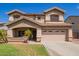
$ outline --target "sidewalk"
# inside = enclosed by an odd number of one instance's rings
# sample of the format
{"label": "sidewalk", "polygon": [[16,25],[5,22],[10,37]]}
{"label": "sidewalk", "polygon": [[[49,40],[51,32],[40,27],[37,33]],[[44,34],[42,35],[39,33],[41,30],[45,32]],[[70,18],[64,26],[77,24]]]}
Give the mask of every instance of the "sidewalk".
{"label": "sidewalk", "polygon": [[21,42],[8,42],[8,44],[41,44],[41,42],[29,41],[27,43]]}

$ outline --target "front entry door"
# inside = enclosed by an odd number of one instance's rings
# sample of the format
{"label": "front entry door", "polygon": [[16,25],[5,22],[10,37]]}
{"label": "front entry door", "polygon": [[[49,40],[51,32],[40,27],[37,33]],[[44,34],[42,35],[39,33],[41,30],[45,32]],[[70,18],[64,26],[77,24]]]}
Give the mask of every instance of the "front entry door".
{"label": "front entry door", "polygon": [[18,31],[18,37],[23,37],[24,35],[24,31]]}

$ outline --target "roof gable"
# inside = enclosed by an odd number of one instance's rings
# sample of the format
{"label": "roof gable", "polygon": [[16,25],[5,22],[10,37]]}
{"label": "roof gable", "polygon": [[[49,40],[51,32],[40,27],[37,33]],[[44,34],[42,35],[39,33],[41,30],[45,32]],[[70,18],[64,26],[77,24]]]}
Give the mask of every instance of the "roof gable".
{"label": "roof gable", "polygon": [[17,9],[13,10],[9,12],[6,13],[9,15],[13,13],[25,14],[25,13]]}
{"label": "roof gable", "polygon": [[49,12],[53,10],[57,10],[63,13],[64,13],[64,10],[61,9],[57,7],[53,7],[55,8],[51,8],[44,11],[44,13],[45,13]]}

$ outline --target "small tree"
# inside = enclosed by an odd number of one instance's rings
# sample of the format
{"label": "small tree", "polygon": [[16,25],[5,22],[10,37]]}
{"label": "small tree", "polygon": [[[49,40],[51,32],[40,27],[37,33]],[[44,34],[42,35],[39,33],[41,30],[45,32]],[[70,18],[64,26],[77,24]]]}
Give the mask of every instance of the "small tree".
{"label": "small tree", "polygon": [[24,32],[24,36],[27,37],[27,40],[30,40],[32,36],[32,31],[29,29],[28,29]]}

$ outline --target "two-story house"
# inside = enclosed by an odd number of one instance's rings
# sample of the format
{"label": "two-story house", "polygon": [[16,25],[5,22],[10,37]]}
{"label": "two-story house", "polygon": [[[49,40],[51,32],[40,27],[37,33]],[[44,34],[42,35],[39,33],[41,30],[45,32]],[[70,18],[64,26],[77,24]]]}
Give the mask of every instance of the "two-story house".
{"label": "two-story house", "polygon": [[7,24],[8,30],[7,31],[8,37],[22,37],[24,35],[24,31],[29,28],[30,29],[32,30],[33,38],[32,40],[37,41],[39,41],[40,38],[42,42],[42,40],[49,40],[50,42],[50,40],[54,41],[54,40],[58,41],[62,40],[60,41],[68,41],[72,39],[72,31],[71,24],[67,23],[64,23],[64,11],[61,9],[57,7],[53,7],[55,8],[51,8],[47,10],[46,10],[41,14],[25,14],[24,12],[17,10],[15,10],[8,12],[9,18],[9,22]]}
{"label": "two-story house", "polygon": [[79,39],[79,16],[69,16],[65,22],[68,23],[72,24],[72,28],[73,36],[74,39]]}

